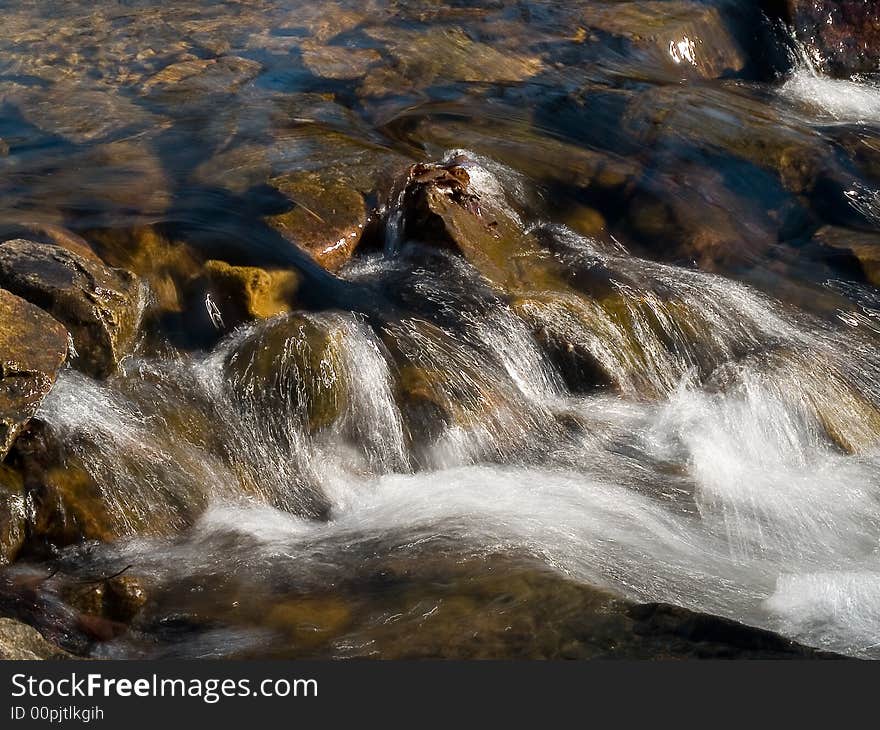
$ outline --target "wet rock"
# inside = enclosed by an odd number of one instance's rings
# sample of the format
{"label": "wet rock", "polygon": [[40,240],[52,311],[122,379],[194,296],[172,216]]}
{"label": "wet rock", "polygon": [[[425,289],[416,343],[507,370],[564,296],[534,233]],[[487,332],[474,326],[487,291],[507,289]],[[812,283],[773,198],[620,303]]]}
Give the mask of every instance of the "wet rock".
{"label": "wet rock", "polygon": [[13,562],[24,541],[25,536],[26,508],[23,480],[21,476],[8,466],[0,463],[0,566]]}
{"label": "wet rock", "polygon": [[48,641],[34,628],[10,618],[0,618],[0,660],[52,660],[71,658],[71,655]]}
{"label": "wet rock", "polygon": [[366,31],[372,39],[386,43],[395,61],[394,70],[421,88],[442,81],[489,82],[494,83],[523,81],[536,75],[542,70],[543,64],[540,58],[513,52],[504,54],[489,45],[472,40],[466,32],[459,28],[432,28],[422,31],[387,26]]}
{"label": "wet rock", "polygon": [[109,578],[105,582],[103,609],[106,616],[111,620],[123,622],[130,622],[146,604],[148,599],[147,590],[143,581],[134,575],[125,574]]}
{"label": "wet rock", "polygon": [[304,250],[318,263],[330,271],[335,271],[348,260],[360,241],[367,219],[367,214],[363,195],[349,185],[337,179],[328,179],[317,173],[291,174],[273,179],[269,183],[290,201],[292,209],[287,212],[268,217],[266,222],[294,244]]}
{"label": "wet rock", "polygon": [[[372,581],[359,585],[377,595],[381,604],[365,614],[337,641],[345,656],[363,656],[366,652],[384,658],[509,659],[668,658],[831,658],[836,656],[805,647],[766,630],[750,627],[730,620],[662,604],[636,604],[592,586],[575,583],[543,569],[493,555],[482,561],[465,559],[452,566],[451,561],[422,556],[422,566],[404,559],[373,567]],[[356,589],[357,580],[343,586],[347,590]]]}
{"label": "wet rock", "polygon": [[880,6],[870,0],[787,0],[787,9],[797,37],[806,47],[814,61],[826,72],[836,77],[847,78],[855,74],[867,74],[880,72]]}
{"label": "wet rock", "polygon": [[206,262],[202,273],[189,287],[195,310],[204,310],[209,298],[211,307],[220,317],[224,327],[233,328],[246,321],[272,317],[276,315],[289,312],[296,301],[296,294],[302,278],[295,270],[270,270],[248,266],[233,266],[225,262],[213,260]]}
{"label": "wet rock", "polygon": [[79,579],[73,578],[63,582],[59,592],[65,604],[73,608],[81,614],[104,619],[110,622],[126,623],[132,621],[147,602],[147,594],[142,580],[126,573],[104,579],[98,578]]}
{"label": "wet rock", "polygon": [[142,87],[142,93],[152,96],[161,96],[164,102],[195,100],[206,95],[233,92],[258,75],[262,67],[259,62],[235,56],[222,56],[218,58],[186,60],[169,65],[145,81]]}
{"label": "wet rock", "polygon": [[661,63],[684,77],[716,78],[742,71],[748,60],[740,43],[731,30],[731,22],[718,7],[697,2],[672,0],[640,2],[590,3],[584,12],[583,24],[589,31],[607,33],[624,40],[631,48],[633,53]]}
{"label": "wet rock", "polygon": [[91,246],[99,252],[102,259],[112,266],[131,271],[148,282],[150,291],[150,308],[163,313],[171,312],[180,313],[186,308],[186,286],[191,279],[198,274],[201,265],[198,257],[185,242],[170,239],[155,226],[137,226],[132,228],[91,229],[85,232]]}
{"label": "wet rock", "polygon": [[47,89],[37,86],[20,86],[0,94],[0,100],[16,105],[24,118],[48,133],[57,135],[77,144],[83,144],[126,133],[130,134],[160,125],[162,120],[113,89],[100,85],[91,87],[65,80],[51,84]]}
{"label": "wet rock", "polygon": [[483,276],[507,291],[541,286],[545,277],[554,278],[553,265],[548,255],[533,237],[525,232],[515,213],[505,209],[501,201],[492,201],[481,195],[471,186],[467,159],[441,164],[417,164],[410,169],[402,198],[405,234],[415,240],[458,249]]}
{"label": "wet rock", "polygon": [[106,500],[103,491],[79,459],[65,452],[62,447],[54,442],[44,433],[29,434],[17,442],[14,456],[25,476],[25,486],[30,512],[27,528],[29,549],[38,553],[49,547],[61,547],[91,540],[110,542],[127,533],[127,527],[116,515]]}
{"label": "wet rock", "polygon": [[840,261],[841,255],[848,255],[855,259],[863,280],[875,286],[880,286],[880,234],[854,230],[833,226],[824,226],[814,234],[813,241],[827,250],[827,255],[836,258],[842,265],[849,262]]}
{"label": "wet rock", "polygon": [[68,352],[68,334],[64,327],[44,311],[7,291],[0,289],[0,462],[6,456],[15,439],[36,411],[41,401],[51,388]]}
{"label": "wet rock", "polygon": [[88,242],[77,234],[59,225],[46,222],[34,221],[32,222],[20,222],[0,224],[0,241],[22,238],[32,241],[56,245],[100,265],[104,263]]}
{"label": "wet rock", "polygon": [[341,333],[320,325],[308,317],[299,313],[279,317],[255,328],[231,349],[225,360],[225,370],[229,389],[236,399],[262,413],[272,409],[283,417],[290,416],[300,421],[303,427],[312,431],[328,426],[338,418],[348,402],[348,384],[342,360]]}
{"label": "wet rock", "polygon": [[269,611],[266,617],[266,623],[272,628],[284,634],[292,644],[302,650],[308,650],[326,643],[329,639],[342,633],[352,622],[352,613],[350,607],[342,596],[308,596],[298,599],[291,599],[274,605]]}
{"label": "wet rock", "polygon": [[20,158],[4,177],[4,207],[11,212],[4,217],[20,221],[23,211],[32,211],[41,216],[57,211],[50,222],[58,224],[72,218],[76,220],[78,230],[94,227],[135,225],[153,221],[167,210],[171,200],[169,179],[159,157],[152,148],[152,140],[147,136],[136,136],[132,138],[75,148],[52,146],[44,154]]}
{"label": "wet rock", "polygon": [[0,244],[0,285],[47,311],[64,324],[71,333],[77,355],[72,360],[73,365],[84,372],[100,377],[113,373],[135,339],[146,294],[136,276],[125,270],[107,268],[60,247],[16,239]]}
{"label": "wet rock", "polygon": [[247,144],[234,147],[214,155],[198,165],[192,176],[194,181],[202,185],[219,188],[224,188],[235,194],[242,194],[254,186],[263,184],[272,177],[272,164],[270,152],[265,145]]}
{"label": "wet rock", "polygon": [[335,80],[348,80],[360,78],[366,74],[370,68],[381,60],[380,54],[372,49],[361,49],[344,46],[325,46],[305,41],[300,48],[304,64],[314,75]]}

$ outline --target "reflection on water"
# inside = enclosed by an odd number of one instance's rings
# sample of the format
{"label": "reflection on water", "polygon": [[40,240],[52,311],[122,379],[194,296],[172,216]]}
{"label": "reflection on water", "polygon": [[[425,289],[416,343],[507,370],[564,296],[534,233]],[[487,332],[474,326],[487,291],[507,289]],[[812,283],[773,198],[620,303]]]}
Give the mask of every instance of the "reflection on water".
{"label": "reflection on water", "polygon": [[[6,569],[0,593],[32,596],[25,617],[76,650],[99,656],[558,656],[657,655],[658,648],[627,643],[633,602],[667,602],[781,632],[807,644],[865,657],[877,655],[880,403],[875,286],[879,284],[880,96],[873,81],[825,79],[792,54],[792,40],[747,3],[437,2],[263,0],[161,3],[2,2],[6,30],[0,40],[0,222],[4,235],[77,240],[110,264],[131,269],[150,284],[151,300],[138,348],[118,374],[102,382],[68,369],[58,379],[15,466],[26,470],[35,524],[19,564]],[[415,184],[436,185],[463,205],[448,212],[441,247],[407,195]],[[447,173],[407,171],[412,163],[441,159],[466,171],[466,194]],[[469,218],[496,217],[484,248],[463,244]]]}

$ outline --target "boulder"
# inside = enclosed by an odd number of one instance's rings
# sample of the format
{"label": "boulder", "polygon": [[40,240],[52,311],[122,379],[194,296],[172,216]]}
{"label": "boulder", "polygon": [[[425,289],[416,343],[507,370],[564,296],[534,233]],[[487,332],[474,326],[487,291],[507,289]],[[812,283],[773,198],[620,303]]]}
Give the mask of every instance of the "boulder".
{"label": "boulder", "polygon": [[34,660],[61,659],[72,658],[68,653],[46,640],[37,630],[32,627],[10,618],[0,618],[0,660]]}
{"label": "boulder", "polygon": [[317,173],[294,173],[271,179],[270,184],[289,200],[292,206],[290,210],[267,218],[269,225],[294,244],[304,250],[318,263],[330,271],[335,271],[348,260],[358,244],[367,221],[367,213],[363,195],[346,182],[331,177],[327,178]]}
{"label": "boulder", "polygon": [[44,309],[64,324],[71,333],[76,354],[71,361],[76,368],[96,377],[104,377],[114,372],[132,344],[138,328],[145,299],[145,289],[135,275],[125,270],[108,268],[61,247],[19,239],[0,244],[0,286]]}
{"label": "boulder", "polygon": [[67,356],[69,340],[67,332],[63,326],[44,311],[7,291],[0,289],[0,461],[5,457],[17,436],[35,413],[42,399],[49,391]]}
{"label": "boulder", "polygon": [[804,44],[812,59],[823,71],[839,78],[847,78],[855,74],[880,73],[880,5],[872,0],[787,0],[787,10],[798,40]]}

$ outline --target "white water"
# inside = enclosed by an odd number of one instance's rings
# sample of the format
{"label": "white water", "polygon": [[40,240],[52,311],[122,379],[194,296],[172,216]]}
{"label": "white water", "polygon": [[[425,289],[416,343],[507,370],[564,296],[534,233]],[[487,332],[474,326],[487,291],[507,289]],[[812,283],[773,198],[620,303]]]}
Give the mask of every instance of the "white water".
{"label": "white water", "polygon": [[[343,576],[359,553],[379,539],[399,550],[435,539],[453,540],[476,554],[524,550],[574,579],[610,588],[631,599],[666,601],[779,630],[810,644],[861,655],[875,654],[880,637],[878,537],[880,533],[880,368],[874,331],[857,318],[823,325],[728,279],[613,254],[565,229],[550,229],[568,266],[607,267],[626,303],[624,319],[599,309],[588,296],[546,323],[612,374],[613,387],[578,396],[567,392],[556,370],[526,326],[502,301],[480,293],[485,286],[463,262],[441,255],[442,273],[413,266],[403,245],[399,258],[368,260],[350,273],[353,280],[378,280],[414,292],[427,307],[385,324],[383,334],[355,314],[314,314],[283,340],[270,380],[258,380],[254,364],[232,371],[233,356],[285,324],[281,318],[242,329],[201,360],[143,364],[115,383],[100,385],[72,373],[62,376],[39,415],[76,448],[113,503],[141,513],[165,509],[179,526],[209,503],[186,540],[138,540],[119,546],[125,560],[164,579],[205,570],[228,571],[240,564],[266,566],[279,561],[303,575]],[[424,397],[445,416],[414,421],[397,393],[407,366],[432,374]],[[313,370],[303,369],[306,324],[326,333],[334,344]],[[308,410],[322,387],[339,402],[339,413],[330,425],[311,430]],[[211,544],[211,536],[231,533],[250,536],[242,555]],[[208,422],[181,430],[168,420],[176,411]],[[329,507],[329,521],[311,519],[316,499]],[[187,506],[184,510],[168,508],[168,492]]]}
{"label": "white water", "polygon": [[795,70],[780,88],[782,96],[807,108],[819,121],[849,123],[880,123],[880,84],[875,80],[862,78],[844,79],[835,79],[823,75],[810,55],[793,37],[792,42],[795,49]]}

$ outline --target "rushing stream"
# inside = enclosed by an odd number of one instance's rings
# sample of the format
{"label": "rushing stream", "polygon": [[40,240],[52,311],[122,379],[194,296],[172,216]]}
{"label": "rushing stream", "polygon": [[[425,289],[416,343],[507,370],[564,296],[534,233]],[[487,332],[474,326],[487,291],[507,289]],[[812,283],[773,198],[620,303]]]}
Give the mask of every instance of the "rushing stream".
{"label": "rushing stream", "polygon": [[[880,81],[825,77],[786,30],[744,1],[695,3],[697,19],[667,32],[662,2],[337,2],[184,0],[176,3],[3,3],[6,29],[0,42],[1,223],[62,225],[86,239],[105,260],[143,276],[151,288],[136,349],[105,380],[66,368],[40,406],[33,438],[64,465],[66,494],[91,505],[31,536],[4,579],[38,586],[41,628],[92,605],[76,590],[117,573],[137,579],[147,599],[98,641],[79,643],[71,632],[55,637],[69,648],[98,657],[543,655],[533,636],[551,625],[554,600],[565,604],[579,587],[633,603],[664,602],[772,630],[810,646],[867,658],[880,656],[880,274]],[[368,208],[355,254],[325,271],[278,234],[277,176],[306,173],[356,191]],[[502,221],[522,242],[500,257],[467,248],[457,217],[441,246],[413,209],[410,165],[423,160],[467,171],[466,215]],[[184,289],[208,259],[300,273],[297,307],[265,318],[239,316],[212,291]],[[57,483],[57,469],[33,444],[12,462]],[[646,44],[626,24],[653,28],[640,13],[648,13],[660,39]],[[320,227],[334,222],[290,195]]]}

